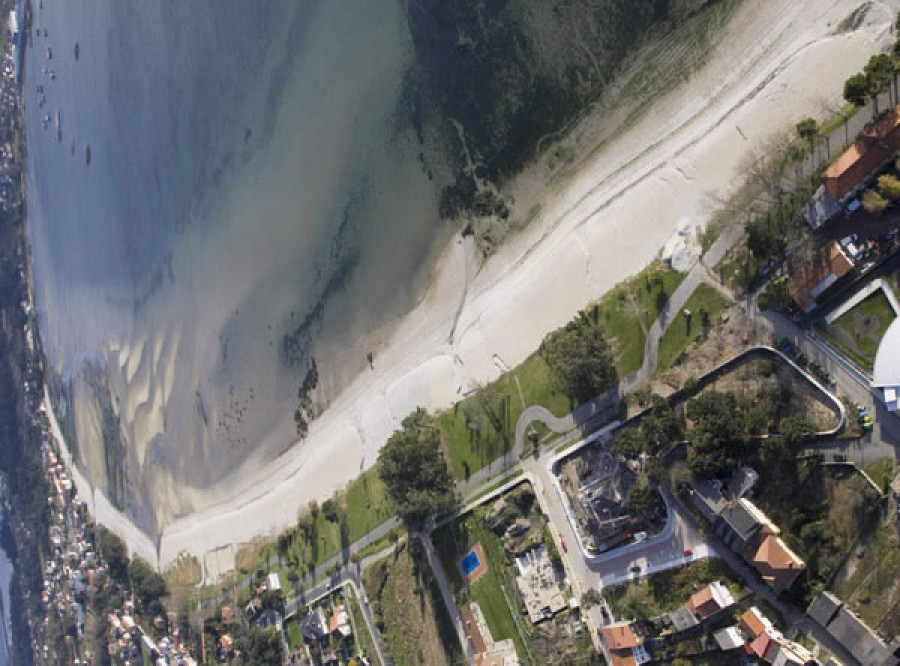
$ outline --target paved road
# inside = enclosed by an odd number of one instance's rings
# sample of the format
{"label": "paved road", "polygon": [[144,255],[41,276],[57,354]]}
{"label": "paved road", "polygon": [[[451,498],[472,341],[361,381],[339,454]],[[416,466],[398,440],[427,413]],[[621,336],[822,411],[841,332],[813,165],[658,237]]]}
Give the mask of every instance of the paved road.
{"label": "paved road", "polygon": [[[689,511],[663,490],[670,513],[670,538],[650,539],[645,546],[599,562],[591,562],[582,557],[578,542],[545,460],[535,456],[521,461],[523,473],[534,485],[543,510],[550,518],[554,537],[566,563],[572,585],[579,596],[591,587],[598,589],[681,565],[689,561],[714,556],[724,557],[758,595],[773,604],[791,624],[806,632],[849,663],[856,663],[821,627],[777,599],[768,587],[759,583],[752,571],[726,548],[710,543]],[[468,495],[519,463],[529,425],[534,421],[543,421],[552,431],[563,435],[552,442],[554,446],[580,438],[611,418],[621,396],[649,380],[655,372],[659,342],[668,325],[699,285],[704,281],[733,296],[728,290],[711,276],[708,267],[715,266],[740,237],[742,230],[738,225],[726,229],[700,261],[693,266],[647,333],[644,362],[640,370],[623,379],[619,386],[578,407],[569,415],[558,417],[542,406],[528,406],[517,421],[514,446],[507,454],[458,485],[459,494]],[[743,306],[752,314],[754,325],[776,337],[786,337],[829,372],[835,380],[840,391],[875,414],[876,428],[862,440],[833,445],[860,464],[897,452],[900,442],[900,419],[886,412],[870,391],[867,377],[821,341],[783,317],[769,312],[761,313],[750,298]],[[436,575],[441,593],[467,655],[471,655],[453,598],[429,538],[423,538],[429,560]],[[333,579],[306,592],[305,599],[348,576],[356,582],[369,557],[353,567],[343,567]],[[353,552],[380,538],[399,523],[392,519],[353,545],[349,550]],[[322,564],[326,568],[348,560],[350,554],[346,551]]]}
{"label": "paved road", "polygon": [[[664,540],[651,539],[642,547],[611,557],[600,562],[592,562],[583,557],[578,545],[579,541],[568,518],[566,509],[553,481],[547,460],[532,460],[524,465],[536,488],[542,508],[549,517],[559,550],[565,560],[573,586],[580,596],[590,588],[595,588],[599,591],[609,585],[614,585],[633,578],[679,566],[690,561],[714,555],[706,546],[701,530],[692,517],[669,500],[667,491],[663,488],[664,496],[671,511],[671,536]],[[639,567],[640,571],[636,574],[632,567]],[[685,551],[692,551],[690,555],[685,556]]]}
{"label": "paved road", "polygon": [[[755,305],[751,307],[757,323],[777,338],[785,337],[809,357],[823,367],[835,380],[839,393],[846,396],[859,405],[868,409],[875,422],[874,428],[855,445],[847,448],[851,450],[871,447],[872,455],[867,462],[874,460],[875,451],[889,454],[889,449],[893,449],[893,457],[897,458],[897,452],[900,447],[900,417],[896,414],[889,412],[871,391],[869,378],[834,350],[813,332],[805,331],[783,316],[774,312],[759,312]],[[866,454],[860,449],[858,453],[861,459]]]}
{"label": "paved road", "polygon": [[381,551],[363,558],[357,562],[348,564],[340,569],[327,580],[288,598],[285,603],[285,618],[289,618],[306,606],[346,585],[352,586],[360,603],[360,607],[368,630],[372,638],[379,662],[383,666],[387,664],[381,645],[381,634],[376,630],[368,599],[361,581],[361,574],[370,565],[390,555],[396,549],[393,545]]}
{"label": "paved road", "polygon": [[[859,665],[858,661],[852,656],[846,648],[836,640],[819,624],[790,605],[783,602],[775,594],[769,586],[762,582],[757,574],[740,558],[735,554],[714,534],[710,533],[706,537],[717,553],[744,581],[757,597],[770,603],[781,615],[789,626],[810,635],[814,640],[837,656],[847,666]],[[673,501],[681,506],[681,502],[677,497],[673,497]],[[687,509],[682,504],[682,511],[687,513]]]}

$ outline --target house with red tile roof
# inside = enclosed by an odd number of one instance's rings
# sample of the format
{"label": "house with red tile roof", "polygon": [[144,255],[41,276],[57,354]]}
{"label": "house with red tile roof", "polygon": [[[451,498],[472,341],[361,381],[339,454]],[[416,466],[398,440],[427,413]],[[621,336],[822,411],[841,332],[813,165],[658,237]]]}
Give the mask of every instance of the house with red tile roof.
{"label": "house with red tile roof", "polygon": [[895,107],[877,122],[868,124],[857,138],[853,145],[835,160],[823,173],[821,179],[824,186],[834,200],[839,201],[855,193],[868,177],[894,158],[900,146],[900,112]]}
{"label": "house with red tile roof", "polygon": [[611,666],[636,666],[637,662],[633,650],[640,642],[628,623],[621,623],[602,627],[602,635],[608,651]]}
{"label": "house with red tile roof", "polygon": [[789,588],[805,569],[805,562],[792,551],[780,537],[773,535],[768,535],[757,545],[752,545],[745,553],[745,558],[761,575],[764,581],[778,594]]}
{"label": "house with red tile roof", "polygon": [[804,313],[809,313],[817,307],[817,299],[841,278],[852,270],[854,264],[837,242],[832,241],[820,255],[811,260],[800,265],[793,270],[787,284],[788,293]]}

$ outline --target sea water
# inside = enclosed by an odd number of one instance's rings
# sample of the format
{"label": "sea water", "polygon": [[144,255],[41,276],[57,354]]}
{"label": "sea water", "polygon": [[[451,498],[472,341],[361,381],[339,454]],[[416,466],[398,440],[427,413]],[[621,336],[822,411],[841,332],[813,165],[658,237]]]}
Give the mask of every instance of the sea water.
{"label": "sea water", "polygon": [[[28,220],[34,260],[37,305],[44,348],[60,398],[57,409],[74,437],[78,463],[94,483],[150,534],[171,518],[199,508],[194,490],[226,486],[249,460],[269,459],[296,440],[293,416],[299,387],[314,357],[322,379],[317,400],[326,401],[368,364],[360,338],[411,304],[426,261],[444,233],[437,216],[437,186],[421,163],[416,135],[402,114],[405,79],[413,53],[400,2],[348,0],[337,2],[247,2],[243,0],[193,0],[189,2],[135,2],[116,0],[35,0],[25,79],[28,156]],[[344,341],[353,353],[328,358],[325,345],[336,350]],[[284,339],[300,343],[288,356]]]}

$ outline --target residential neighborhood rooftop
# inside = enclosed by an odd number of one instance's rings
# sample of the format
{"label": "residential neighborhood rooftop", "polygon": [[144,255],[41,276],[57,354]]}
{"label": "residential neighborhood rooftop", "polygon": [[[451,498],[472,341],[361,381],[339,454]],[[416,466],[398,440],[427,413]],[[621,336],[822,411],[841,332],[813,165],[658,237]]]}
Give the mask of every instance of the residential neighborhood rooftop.
{"label": "residential neighborhood rooftop", "polygon": [[787,284],[788,291],[791,297],[804,312],[810,312],[816,308],[817,304],[816,299],[841,278],[853,269],[853,263],[836,241],[832,241],[818,257],[804,263],[794,269]]}
{"label": "residential neighborhood rooftop", "polygon": [[825,170],[822,176],[823,184],[833,198],[839,201],[850,193],[874,171],[891,159],[900,146],[900,114],[895,107],[876,123],[868,124],[856,141]]}

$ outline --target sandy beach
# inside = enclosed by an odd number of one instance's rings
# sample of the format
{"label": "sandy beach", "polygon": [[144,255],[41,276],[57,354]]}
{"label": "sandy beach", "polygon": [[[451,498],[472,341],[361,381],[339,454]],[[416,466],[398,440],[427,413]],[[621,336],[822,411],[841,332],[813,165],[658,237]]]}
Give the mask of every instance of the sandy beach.
{"label": "sandy beach", "polygon": [[[131,550],[164,568],[186,550],[204,562],[207,582],[219,577],[225,567],[206,555],[261,534],[273,534],[295,524],[298,509],[314,498],[321,501],[375,462],[380,447],[405,416],[419,405],[432,411],[445,408],[478,384],[490,381],[531,355],[545,334],[565,323],[587,303],[653,260],[682,219],[702,224],[712,213],[711,198],[725,196],[739,185],[748,159],[806,115],[823,117],[826,108],[840,109],[843,81],[889,43],[898,2],[875,2],[857,28],[837,33],[836,27],[861,4],[850,0],[784,3],[763,0],[744,4],[704,66],[687,83],[656,101],[640,120],[587,159],[574,175],[540,191],[541,212],[528,228],[508,240],[486,263],[481,261],[471,240],[455,237],[440,256],[431,285],[414,309],[393,326],[390,342],[377,350],[374,370],[361,374],[312,425],[307,441],[272,460],[249,461],[236,479],[211,491],[187,490],[187,504],[210,507],[165,525],[158,545],[136,528],[79,474],[74,475],[79,491],[97,517],[125,538]],[[534,182],[534,173],[526,173],[510,189]],[[372,331],[372,339],[380,339],[384,331]]]}

